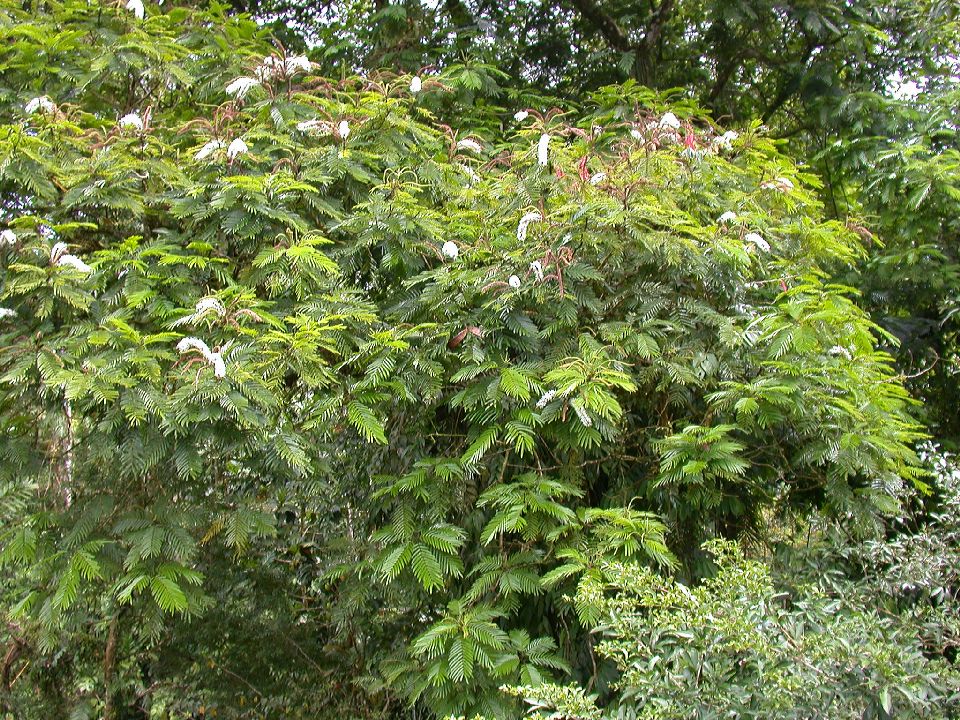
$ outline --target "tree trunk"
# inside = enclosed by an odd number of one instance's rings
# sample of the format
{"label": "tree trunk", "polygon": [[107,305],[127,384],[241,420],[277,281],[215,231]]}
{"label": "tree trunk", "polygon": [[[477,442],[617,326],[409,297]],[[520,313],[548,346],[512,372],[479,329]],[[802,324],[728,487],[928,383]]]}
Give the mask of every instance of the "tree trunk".
{"label": "tree trunk", "polygon": [[116,720],[115,716],[113,683],[116,664],[116,653],[118,634],[118,627],[119,611],[113,615],[110,621],[104,655],[103,666],[103,673],[105,692],[103,720]]}

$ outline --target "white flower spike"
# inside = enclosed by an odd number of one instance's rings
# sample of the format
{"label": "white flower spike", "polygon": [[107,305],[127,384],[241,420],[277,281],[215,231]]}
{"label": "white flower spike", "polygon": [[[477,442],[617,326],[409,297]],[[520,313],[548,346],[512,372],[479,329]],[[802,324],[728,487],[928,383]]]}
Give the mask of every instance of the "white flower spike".
{"label": "white flower spike", "polygon": [[225,363],[222,357],[221,353],[215,352],[211,354],[209,359],[213,365],[215,378],[224,379],[226,375],[226,370]]}
{"label": "white flower spike", "polygon": [[593,424],[592,418],[579,400],[575,400],[570,403],[584,427],[590,428]]}
{"label": "white flower spike", "polygon": [[415,76],[411,79],[410,88],[410,92],[415,94],[421,92],[422,88],[422,81],[419,76]]}
{"label": "white flower spike", "polygon": [[125,5],[125,8],[133,13],[138,20],[143,20],[145,15],[145,8],[142,0],[128,0]]}
{"label": "white flower spike", "polygon": [[5,308],[0,308],[0,319],[4,319],[16,317],[17,315],[16,311],[11,309]]}
{"label": "white flower spike", "polygon": [[517,236],[518,241],[524,242],[527,236],[527,230],[530,223],[542,221],[543,218],[539,212],[529,212],[522,217],[518,225]]}
{"label": "white flower spike", "polygon": [[93,269],[79,258],[71,254],[64,254],[59,257],[56,263],[59,266],[64,266],[71,267],[76,270],[83,273],[90,273]]}
{"label": "white flower spike", "polygon": [[65,242],[56,242],[50,250],[50,263],[57,266],[67,266],[84,273],[91,273],[91,267],[74,255],[67,253],[68,247]]}
{"label": "white flower spike", "polygon": [[56,107],[52,100],[47,96],[33,97],[25,106],[24,110],[26,114],[33,114],[37,113],[48,114],[52,114],[56,112]]}
{"label": "white flower spike", "polygon": [[591,185],[595,186],[601,183],[606,180],[607,176],[605,172],[598,172],[591,177],[589,181]]}
{"label": "white flower spike", "polygon": [[770,252],[770,245],[761,235],[755,232],[751,232],[744,237],[744,241],[749,244],[752,244],[764,252]]}
{"label": "white flower spike", "polygon": [[516,275],[511,275],[508,280],[508,284],[515,289],[519,289],[521,286],[521,282],[520,278]]}
{"label": "white flower spike", "polygon": [[50,254],[50,258],[51,262],[56,262],[58,258],[66,252],[68,248],[67,244],[64,242],[56,242],[51,249]]}
{"label": "white flower spike", "polygon": [[9,229],[4,229],[0,234],[0,244],[15,245],[17,241],[17,237],[13,230]]}
{"label": "white flower spike", "polygon": [[529,116],[529,112],[526,110],[520,110],[514,114],[514,120],[517,122],[521,122],[525,120]]}
{"label": "white flower spike", "polygon": [[204,160],[211,156],[215,152],[223,148],[223,142],[215,139],[208,142],[198,150],[194,157],[197,160]]}
{"label": "white flower spike", "polygon": [[231,142],[227,149],[227,155],[228,159],[232,160],[242,154],[247,153],[249,149],[246,143],[241,138],[237,138]]}
{"label": "white flower spike", "polygon": [[333,134],[334,128],[330,122],[318,119],[312,119],[304,121],[298,123],[296,128],[299,132],[324,136]]}
{"label": "white flower spike", "polygon": [[457,150],[469,150],[476,153],[483,153],[483,147],[477,141],[470,138],[465,138],[457,142],[456,147]]}
{"label": "white flower spike", "polygon": [[541,397],[536,404],[537,409],[542,409],[548,404],[552,401],[556,394],[556,390],[551,389],[545,392]]}
{"label": "white flower spike", "polygon": [[260,81],[254,78],[248,77],[238,77],[226,86],[225,90],[227,94],[238,99],[243,99],[251,89],[260,85]]}
{"label": "white flower spike", "polygon": [[122,128],[132,128],[139,132],[142,132],[144,125],[143,121],[139,114],[135,113],[129,113],[120,118],[119,125]]}
{"label": "white flower spike", "polygon": [[542,167],[547,166],[549,161],[548,153],[549,153],[550,134],[545,133],[541,135],[538,144],[537,152],[538,164]]}
{"label": "white flower spike", "polygon": [[226,309],[220,300],[214,297],[206,297],[201,299],[196,303],[195,310],[195,315],[199,317],[212,312],[222,318],[226,313]]}
{"label": "white flower spike", "polygon": [[476,172],[470,165],[459,163],[458,166],[468,177],[468,186],[471,187],[476,183],[480,181],[480,176]]}
{"label": "white flower spike", "polygon": [[212,352],[204,341],[194,337],[185,337],[177,344],[176,349],[181,355],[195,350],[200,353],[209,364],[213,367],[215,377],[222,380],[226,375],[226,368],[221,352]]}
{"label": "white flower spike", "polygon": [[730,211],[725,211],[718,219],[718,224],[725,225],[732,222],[736,220],[737,216],[736,212]]}
{"label": "white flower spike", "polygon": [[452,241],[447,241],[442,244],[441,252],[445,257],[451,260],[455,260],[459,255],[459,247]]}
{"label": "white flower spike", "polygon": [[347,120],[341,120],[337,127],[337,134],[341,139],[346,140],[349,136],[351,131],[349,123]]}
{"label": "white flower spike", "polygon": [[543,269],[542,264],[538,259],[530,263],[530,268],[533,273],[538,281],[543,281],[544,277],[544,273]]}
{"label": "white flower spike", "polygon": [[185,337],[179,341],[176,348],[179,353],[183,354],[191,350],[197,350],[205,356],[210,354],[209,348],[205,342],[197,338],[191,337]]}

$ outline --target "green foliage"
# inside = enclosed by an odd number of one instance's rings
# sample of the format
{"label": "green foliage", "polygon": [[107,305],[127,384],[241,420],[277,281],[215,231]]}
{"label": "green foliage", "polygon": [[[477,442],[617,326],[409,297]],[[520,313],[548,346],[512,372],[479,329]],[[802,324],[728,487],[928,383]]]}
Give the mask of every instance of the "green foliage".
{"label": "green foliage", "polygon": [[733,716],[744,718],[851,717],[952,717],[958,708],[957,675],[944,661],[927,660],[915,633],[876,613],[853,605],[844,596],[830,597],[813,587],[790,597],[777,591],[765,566],[747,559],[736,545],[715,541],[707,546],[718,562],[717,574],[695,588],[658,577],[646,569],[616,564],[605,566],[606,585],[588,590],[582,601],[596,606],[605,616],[598,652],[616,663],[621,673],[616,696],[603,711],[579,689],[549,685],[517,688],[511,692],[525,698],[535,718],[581,718],[622,717],[682,719]]}
{"label": "green foliage", "polygon": [[129,715],[144,710],[174,717],[363,717],[482,712],[510,718],[521,706],[497,688],[597,675],[588,634],[604,609],[591,599],[611,562],[644,579],[662,573],[703,574],[702,540],[755,533],[762,522],[819,512],[868,524],[895,507],[902,481],[918,480],[909,397],[878,343],[890,340],[829,277],[866,256],[862,237],[844,223],[824,219],[816,178],[789,160],[756,122],[727,135],[693,103],[626,83],[544,112],[492,105],[496,73],[469,63],[450,65],[411,89],[411,75],[322,76],[311,60],[267,43],[268,31],[221,8],[147,7],[143,20],[131,8],[64,0],[40,7],[0,4],[0,216],[8,231],[0,237],[0,562],[14,654],[3,674],[5,707],[18,716]]}

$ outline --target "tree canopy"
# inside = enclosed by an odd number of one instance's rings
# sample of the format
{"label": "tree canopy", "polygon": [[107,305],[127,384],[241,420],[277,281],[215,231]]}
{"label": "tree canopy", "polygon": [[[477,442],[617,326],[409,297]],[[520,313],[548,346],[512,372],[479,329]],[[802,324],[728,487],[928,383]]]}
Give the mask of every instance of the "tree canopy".
{"label": "tree canopy", "polygon": [[[545,717],[803,717],[823,706],[864,717],[951,717],[956,710],[957,578],[947,564],[920,584],[917,567],[956,551],[956,476],[949,451],[917,444],[931,428],[952,442],[956,208],[956,91],[946,81],[957,28],[922,23],[950,6],[714,4],[491,3],[204,6],[0,0],[0,571],[6,623],[0,706],[8,718],[519,717],[531,707]],[[920,99],[908,106],[887,91],[892,72],[926,77]],[[831,117],[837,111],[859,119],[861,136]],[[807,685],[827,673],[832,700]],[[281,34],[270,16],[294,20]]]}

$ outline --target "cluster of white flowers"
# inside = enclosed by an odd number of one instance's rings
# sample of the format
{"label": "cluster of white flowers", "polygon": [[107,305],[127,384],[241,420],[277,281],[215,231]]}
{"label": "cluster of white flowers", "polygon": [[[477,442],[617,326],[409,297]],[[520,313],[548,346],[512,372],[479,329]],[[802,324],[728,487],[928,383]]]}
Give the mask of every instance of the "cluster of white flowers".
{"label": "cluster of white flowers", "polygon": [[260,65],[253,71],[257,78],[262,82],[269,81],[274,78],[283,75],[285,71],[285,63],[277,56],[271,55],[264,58]]}
{"label": "cluster of white flowers", "polygon": [[50,257],[51,263],[60,266],[71,267],[80,272],[87,273],[91,272],[92,268],[79,258],[74,255],[66,253],[67,247],[66,243],[62,242],[58,242],[51,248]]}
{"label": "cluster of white flowers", "polygon": [[249,149],[246,143],[240,138],[235,138],[230,144],[227,149],[227,155],[228,159],[232,160],[242,154],[247,153]]}
{"label": "cluster of white flowers", "polygon": [[191,351],[198,351],[213,368],[215,376],[220,379],[226,377],[226,368],[221,352],[212,352],[204,341],[194,337],[185,337],[180,341],[176,347],[177,351],[182,355]]}
{"label": "cluster of white flowers", "polygon": [[312,62],[305,56],[300,55],[290,56],[284,59],[271,54],[264,59],[254,72],[257,79],[262,82],[266,82],[276,78],[290,78],[300,72],[309,72],[313,66]]}
{"label": "cluster of white flowers", "polygon": [[483,147],[476,140],[469,138],[459,140],[456,144],[456,150],[469,150],[478,153],[483,153]]}
{"label": "cluster of white flowers", "polygon": [[223,148],[224,144],[222,141],[215,139],[209,141],[197,151],[194,157],[197,160],[203,160],[208,158],[215,152]]}
{"label": "cluster of white flowers", "polygon": [[351,131],[349,123],[347,120],[341,120],[337,127],[337,134],[342,140],[346,140],[349,136]]}
{"label": "cluster of white flowers", "polygon": [[307,73],[311,71],[313,67],[313,64],[306,56],[301,55],[297,56],[288,57],[285,62],[284,66],[286,74],[291,76],[299,72]]}
{"label": "cluster of white flowers", "polygon": [[681,122],[673,112],[668,112],[662,116],[658,124],[661,129],[675,130],[679,130],[681,126]]}
{"label": "cluster of white flowers", "polygon": [[457,259],[459,252],[458,246],[452,241],[447,241],[442,244],[441,253],[447,258],[453,260]]}
{"label": "cluster of white flowers", "polygon": [[138,113],[129,113],[120,118],[119,122],[119,126],[124,129],[131,128],[139,132],[143,132],[144,124],[142,118]]}
{"label": "cluster of white flowers", "polygon": [[56,110],[56,106],[48,96],[41,96],[33,98],[27,102],[24,108],[26,114],[36,114],[34,113],[53,114]]}
{"label": "cluster of white flowers", "polygon": [[712,140],[712,144],[715,150],[732,150],[732,143],[739,138],[739,134],[737,132],[730,130],[717,137]]}
{"label": "cluster of white flowers", "polygon": [[521,282],[520,278],[516,275],[511,275],[508,279],[508,284],[513,288],[518,290],[521,286]]}
{"label": "cluster of white flowers", "polygon": [[592,419],[583,404],[579,400],[575,400],[570,403],[577,415],[583,425],[588,428],[592,427],[593,423]]}
{"label": "cluster of white flowers", "polygon": [[737,216],[736,212],[730,211],[725,211],[718,219],[718,224],[725,225],[732,222],[736,220]]}
{"label": "cluster of white flowers", "polygon": [[16,317],[17,315],[16,311],[8,308],[0,308],[0,319],[4,319]]}
{"label": "cluster of white flowers", "polygon": [[422,79],[418,76],[414,76],[411,80],[409,90],[410,88],[410,92],[415,94],[420,92],[422,89]]}
{"label": "cluster of white flowers", "polygon": [[195,306],[195,312],[171,323],[171,327],[177,327],[185,324],[194,323],[198,321],[209,314],[213,314],[221,318],[226,315],[226,309],[220,300],[212,296],[208,296],[200,299]]}
{"label": "cluster of white flowers", "polygon": [[145,8],[142,0],[128,0],[125,5],[125,8],[133,13],[138,20],[143,20],[145,15]]}
{"label": "cluster of white flowers", "polygon": [[606,172],[599,172],[590,177],[589,183],[594,186],[598,185],[606,180],[607,176]]}
{"label": "cluster of white flowers", "polygon": [[644,138],[642,132],[635,126],[631,128],[629,135],[635,140],[638,141],[643,141]]}
{"label": "cluster of white flowers", "polygon": [[782,192],[790,192],[794,187],[793,182],[787,178],[783,177],[778,177],[772,180],[765,181],[760,185],[761,189],[770,189]]}
{"label": "cluster of white flowers", "polygon": [[538,142],[537,152],[538,164],[543,167],[547,166],[549,161],[549,149],[550,135],[546,133],[543,133]]}
{"label": "cluster of white flowers", "polygon": [[14,245],[17,241],[17,237],[13,230],[9,229],[4,229],[0,234],[0,244]]}
{"label": "cluster of white flowers", "polygon": [[530,223],[542,221],[543,218],[539,212],[529,212],[522,216],[517,229],[517,238],[519,242],[524,242],[527,236],[527,230]]}
{"label": "cluster of white flowers", "polygon": [[228,95],[241,99],[253,88],[261,85],[258,79],[250,77],[238,77],[226,86],[225,90]]}
{"label": "cluster of white flowers", "polygon": [[520,110],[514,114],[514,120],[517,122],[521,122],[525,120],[529,116],[529,112],[526,110]]}
{"label": "cluster of white flowers", "polygon": [[552,401],[556,394],[556,390],[551,389],[545,392],[539,399],[536,404],[537,409],[543,409],[548,403]]}
{"label": "cluster of white flowers", "polygon": [[543,281],[544,277],[544,273],[542,264],[538,259],[530,263],[530,269],[538,281]]}
{"label": "cluster of white flowers", "polygon": [[770,252],[770,244],[758,233],[752,232],[744,235],[744,241],[749,244],[752,244],[756,247],[764,252]]}

